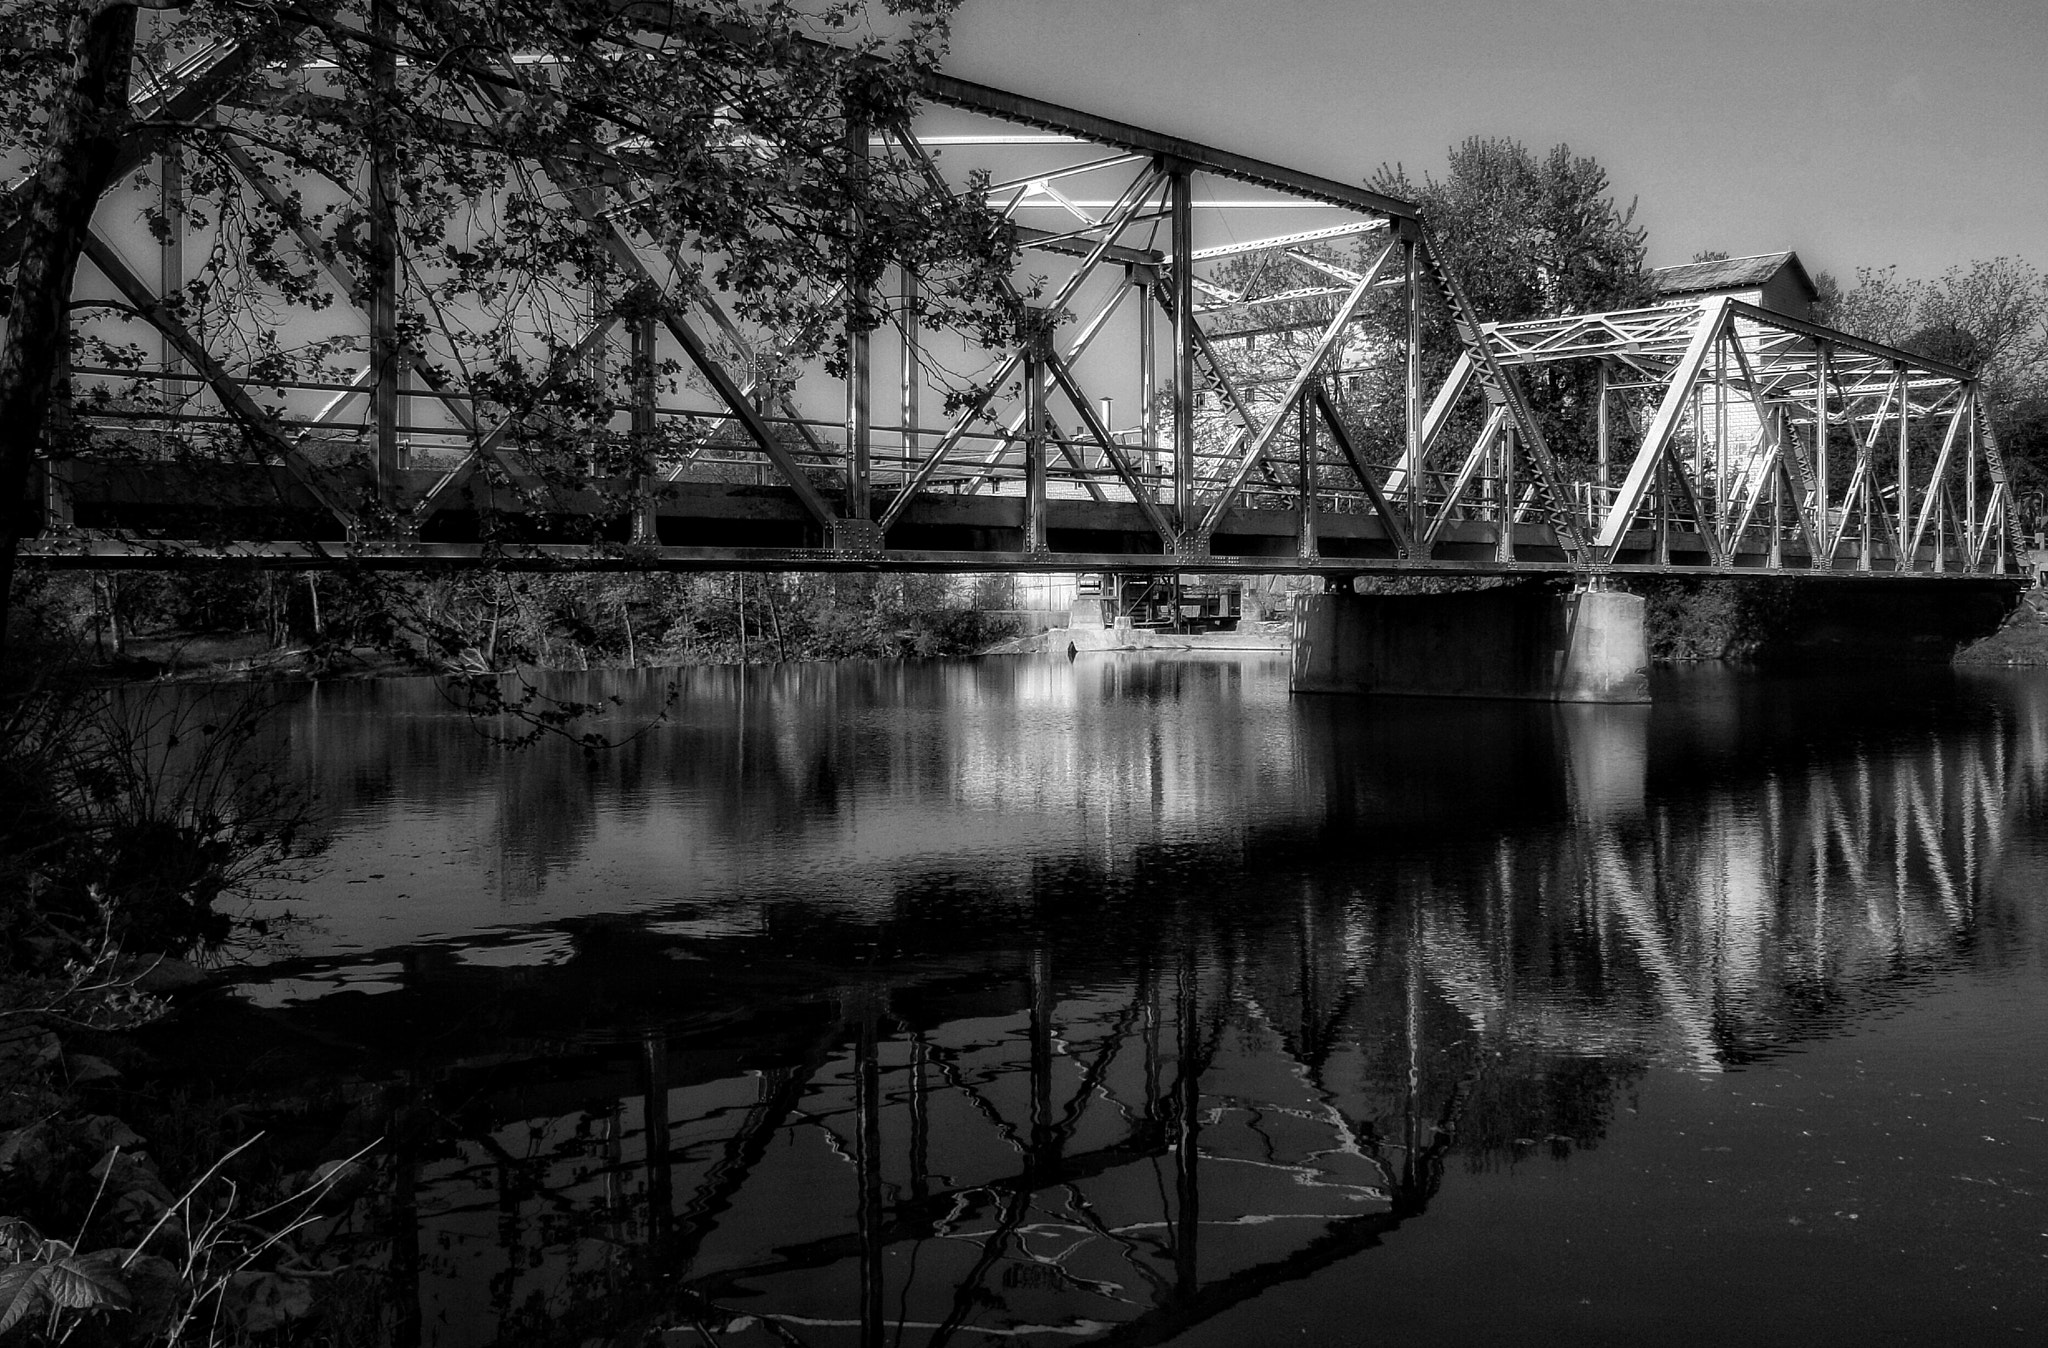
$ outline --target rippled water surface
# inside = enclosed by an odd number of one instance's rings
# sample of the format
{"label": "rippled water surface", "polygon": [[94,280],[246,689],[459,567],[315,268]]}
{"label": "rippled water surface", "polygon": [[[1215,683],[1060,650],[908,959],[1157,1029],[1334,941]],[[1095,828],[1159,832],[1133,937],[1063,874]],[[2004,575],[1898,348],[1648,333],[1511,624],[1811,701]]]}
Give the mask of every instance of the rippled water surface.
{"label": "rippled water surface", "polygon": [[2048,679],[1940,675],[1788,679],[1713,671],[1666,676],[1653,709],[1289,697],[1284,659],[1088,656],[590,675],[558,691],[622,696],[618,728],[642,724],[677,686],[670,718],[610,753],[492,747],[425,682],[324,686],[295,695],[274,722],[274,748],[314,800],[324,847],[297,888],[288,943],[203,1013],[306,1053],[332,1129],[385,1135],[376,1177],[341,1232],[380,1281],[371,1314],[393,1343],[715,1344],[1861,1343],[2048,1339]]}

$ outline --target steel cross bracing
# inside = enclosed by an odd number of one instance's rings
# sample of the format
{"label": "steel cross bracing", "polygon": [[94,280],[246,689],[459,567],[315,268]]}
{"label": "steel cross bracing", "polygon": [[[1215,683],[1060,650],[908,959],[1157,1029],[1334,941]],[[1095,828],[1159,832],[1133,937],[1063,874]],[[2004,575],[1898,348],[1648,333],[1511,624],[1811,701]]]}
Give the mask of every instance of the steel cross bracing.
{"label": "steel cross bracing", "polygon": [[[915,126],[846,126],[850,145],[912,165],[934,192],[959,192],[977,170],[1014,234],[1017,285],[1048,317],[1031,343],[997,351],[906,319],[925,280],[904,266],[885,281],[891,322],[850,336],[844,375],[792,355],[815,344],[737,320],[733,299],[694,279],[702,262],[633,235],[609,207],[636,193],[634,178],[594,144],[585,163],[520,162],[516,180],[555,194],[599,232],[612,261],[586,294],[536,308],[523,335],[548,388],[576,381],[621,390],[612,418],[566,449],[548,410],[517,414],[451,374],[466,318],[423,304],[372,154],[357,200],[395,260],[361,277],[300,230],[301,264],[324,271],[357,325],[354,366],[280,377],[261,343],[229,343],[180,317],[185,259],[222,242],[175,209],[179,165],[136,144],[121,166],[156,170],[104,201],[78,282],[80,330],[132,349],[144,324],[156,358],[72,368],[73,420],[92,434],[44,463],[40,532],[22,552],[68,564],[174,564],[226,556],[285,566],[443,562],[598,568],[1192,569],[1284,572],[1742,570],[1976,576],[2012,568],[2017,543],[2008,484],[1977,385],[1967,373],[1729,301],[1491,326],[1475,313],[1408,202],[983,85],[931,74]],[[275,204],[291,191],[235,145],[236,108],[216,102],[240,58],[205,50],[137,103],[211,119],[249,199]],[[1602,375],[1596,444],[1549,444],[1517,379],[1522,366],[1595,361]],[[1440,380],[1428,377],[1421,338],[1430,312],[1445,313],[1462,354]],[[627,443],[662,445],[621,474],[597,450]],[[212,434],[239,447],[215,461],[167,450]],[[145,190],[175,227],[159,240],[138,222]],[[503,113],[503,89],[481,86],[475,115]],[[653,313],[620,308],[623,294],[665,295]],[[279,317],[280,331],[315,336],[304,314]],[[400,311],[433,316],[401,336]]]}

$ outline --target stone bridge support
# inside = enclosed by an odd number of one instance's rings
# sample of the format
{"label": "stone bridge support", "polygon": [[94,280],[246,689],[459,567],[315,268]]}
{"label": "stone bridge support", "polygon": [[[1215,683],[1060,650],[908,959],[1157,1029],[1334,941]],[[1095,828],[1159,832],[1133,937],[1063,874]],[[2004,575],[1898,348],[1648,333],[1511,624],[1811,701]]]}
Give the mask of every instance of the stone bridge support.
{"label": "stone bridge support", "polygon": [[1293,692],[1366,693],[1587,703],[1642,703],[1650,701],[1643,598],[1614,590],[1586,589],[1570,592],[1539,584],[1424,595],[1365,595],[1341,591],[1309,597],[1295,610],[1292,685]]}

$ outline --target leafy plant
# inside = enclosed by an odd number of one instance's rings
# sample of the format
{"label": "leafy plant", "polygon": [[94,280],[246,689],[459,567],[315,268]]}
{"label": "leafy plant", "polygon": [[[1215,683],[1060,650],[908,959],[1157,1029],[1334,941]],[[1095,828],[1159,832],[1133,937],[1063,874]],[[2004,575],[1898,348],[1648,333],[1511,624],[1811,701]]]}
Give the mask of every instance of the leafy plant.
{"label": "leafy plant", "polygon": [[[224,1154],[177,1198],[163,1207],[152,1225],[130,1244],[80,1253],[75,1243],[46,1238],[20,1218],[0,1220],[0,1337],[23,1325],[39,1325],[46,1340],[59,1343],[90,1327],[116,1343],[228,1343],[266,1332],[310,1313],[314,1301],[308,1270],[291,1242],[316,1221],[318,1208],[339,1187],[357,1178],[370,1147],[319,1168],[309,1182],[282,1201],[244,1213],[240,1187],[224,1173],[231,1162],[262,1138],[258,1133]],[[118,1148],[102,1167],[101,1199],[120,1170]]]}
{"label": "leafy plant", "polygon": [[[78,1322],[100,1313],[133,1310],[138,1302],[124,1274],[124,1250],[108,1249],[82,1254],[64,1241],[43,1238],[24,1222],[11,1220],[0,1226],[0,1251],[12,1260],[0,1267],[0,1336],[20,1324],[41,1321],[46,1339],[60,1342]],[[144,1275],[170,1271],[168,1261],[150,1255],[140,1271]]]}

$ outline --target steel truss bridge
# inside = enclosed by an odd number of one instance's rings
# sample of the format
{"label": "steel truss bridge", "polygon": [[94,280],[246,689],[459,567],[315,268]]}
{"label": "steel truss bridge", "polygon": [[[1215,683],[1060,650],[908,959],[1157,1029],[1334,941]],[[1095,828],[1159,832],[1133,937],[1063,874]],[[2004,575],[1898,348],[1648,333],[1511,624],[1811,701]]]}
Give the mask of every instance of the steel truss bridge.
{"label": "steel truss bridge", "polygon": [[[1968,371],[1729,300],[1494,325],[1475,312],[1409,202],[994,88],[931,74],[919,123],[859,131],[867,153],[907,160],[937,192],[960,192],[977,169],[1014,231],[1019,291],[1036,277],[1043,309],[1070,318],[1030,345],[995,352],[903,319],[851,337],[847,374],[790,366],[790,335],[749,328],[675,256],[625,231],[562,164],[524,165],[585,211],[617,264],[611,283],[677,296],[651,317],[625,316],[601,285],[587,296],[581,330],[544,337],[550,382],[580,372],[622,392],[592,438],[652,446],[627,475],[580,469],[543,445],[549,412],[513,411],[450,379],[449,329],[400,338],[400,312],[423,311],[406,268],[360,277],[302,234],[303,266],[324,268],[358,327],[352,374],[288,378],[180,321],[176,302],[190,256],[223,243],[175,210],[179,165],[158,160],[149,187],[128,181],[103,202],[77,283],[79,328],[156,351],[138,367],[79,364],[69,372],[83,447],[45,456],[31,556],[74,566],[171,564],[226,557],[284,566],[492,563],[511,567],[1358,572],[1756,573],[1979,577],[2013,572],[2020,549],[2010,488],[1978,384]],[[1521,386],[1529,371],[1562,362],[1598,370],[1594,443],[1549,444]],[[146,113],[236,124],[237,108],[212,102],[239,54],[216,47],[138,98]],[[219,140],[249,202],[277,204],[288,191],[227,135]],[[1440,377],[1427,372],[1422,332],[1431,313],[1454,328],[1459,355]],[[171,236],[156,239],[137,221],[146,194],[162,193]],[[169,449],[209,435],[237,449],[213,462]],[[932,410],[968,383],[985,390],[949,417]],[[907,302],[925,282],[900,267],[888,281]],[[138,138],[123,174],[154,162]]]}

